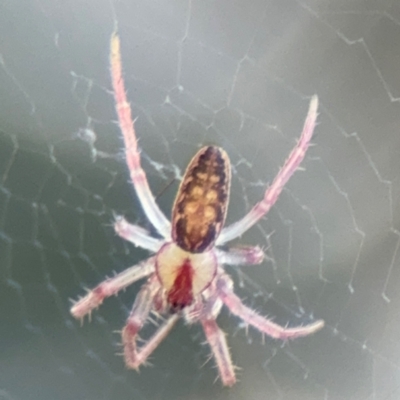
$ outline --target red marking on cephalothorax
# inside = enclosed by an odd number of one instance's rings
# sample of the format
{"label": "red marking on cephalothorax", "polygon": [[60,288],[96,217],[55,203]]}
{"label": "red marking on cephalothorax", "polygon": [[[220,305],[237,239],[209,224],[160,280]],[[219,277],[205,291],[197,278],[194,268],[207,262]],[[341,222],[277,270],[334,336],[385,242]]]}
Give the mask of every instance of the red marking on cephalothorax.
{"label": "red marking on cephalothorax", "polygon": [[178,272],[173,285],[171,289],[168,294],[168,301],[173,311],[182,309],[187,306],[191,304],[193,301],[192,283],[193,277],[193,268],[191,264],[189,259],[185,259],[183,264]]}

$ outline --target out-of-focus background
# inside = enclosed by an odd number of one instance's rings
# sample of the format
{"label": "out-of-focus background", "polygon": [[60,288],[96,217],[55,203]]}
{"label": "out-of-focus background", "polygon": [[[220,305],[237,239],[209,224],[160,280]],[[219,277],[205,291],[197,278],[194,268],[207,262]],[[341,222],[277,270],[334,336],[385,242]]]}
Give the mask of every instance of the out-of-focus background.
{"label": "out-of-focus background", "polygon": [[[10,400],[207,399],[394,400],[400,398],[400,210],[400,7],[397,1],[304,0],[230,1],[221,0],[23,1],[1,0],[0,13],[0,398]],[[113,213],[125,215],[130,221],[151,229],[139,205],[121,155],[122,143],[115,116],[109,73],[109,38],[117,25],[121,39],[124,70],[145,169],[161,208],[169,215],[179,180],[189,160],[201,145],[213,143],[225,147],[233,164],[233,183],[228,222],[237,220],[259,200],[299,137],[311,94],[320,97],[319,124],[303,165],[305,171],[296,173],[267,217],[235,243],[261,245],[269,256],[262,265],[228,269],[244,302],[282,324],[297,325],[324,318],[327,327],[313,336],[286,343],[265,338],[224,311],[218,320],[228,338],[240,382],[231,389],[222,389],[200,327],[179,324],[151,357],[152,366],[137,372],[125,370],[118,336],[141,283],[135,284],[119,296],[107,300],[82,327],[69,314],[70,301],[101,280],[147,257],[147,253],[117,238],[112,229]],[[147,338],[154,327],[147,325],[141,338]]]}

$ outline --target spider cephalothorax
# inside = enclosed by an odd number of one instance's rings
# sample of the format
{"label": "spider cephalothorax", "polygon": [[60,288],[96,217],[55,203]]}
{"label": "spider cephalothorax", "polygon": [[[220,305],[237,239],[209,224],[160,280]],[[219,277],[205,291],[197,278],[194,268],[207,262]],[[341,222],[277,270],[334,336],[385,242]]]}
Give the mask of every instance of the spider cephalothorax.
{"label": "spider cephalothorax", "polygon": [[[232,279],[224,272],[223,265],[259,264],[265,255],[259,246],[235,247],[225,250],[219,247],[240,236],[264,216],[275,202],[287,181],[302,161],[312,136],[316,121],[318,101],[316,95],[312,99],[300,139],[262,199],[239,221],[224,229],[230,186],[230,161],[224,150],[215,146],[202,147],[188,165],[173,206],[171,223],[167,220],[152,196],[145,174],[140,164],[140,158],[130,108],[126,98],[121,65],[119,37],[114,33],[111,42],[111,64],[112,80],[119,123],[124,138],[126,160],[132,181],[145,214],[163,239],[155,239],[144,229],[128,223],[123,217],[117,217],[114,227],[119,236],[156,254],[138,265],[128,268],[112,278],[108,278],[73,305],[71,312],[75,318],[82,318],[100,305],[105,298],[117,293],[137,280],[148,277],[148,281],[140,289],[122,334],[126,367],[137,369],[143,363],[170,331],[180,316],[188,323],[201,322],[219,370],[220,377],[224,385],[231,386],[236,382],[235,372],[224,334],[217,325],[216,319],[223,305],[247,324],[274,338],[289,339],[311,334],[322,328],[324,323],[320,320],[309,325],[297,327],[282,327],[245,306],[234,293]],[[148,319],[152,311],[166,316],[166,320],[141,348],[137,348],[137,335]]]}

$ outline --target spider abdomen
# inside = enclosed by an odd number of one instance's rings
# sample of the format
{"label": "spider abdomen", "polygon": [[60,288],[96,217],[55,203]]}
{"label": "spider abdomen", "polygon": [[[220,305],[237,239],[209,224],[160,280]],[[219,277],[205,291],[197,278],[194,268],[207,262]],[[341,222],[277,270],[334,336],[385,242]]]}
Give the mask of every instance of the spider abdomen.
{"label": "spider abdomen", "polygon": [[175,243],[184,250],[193,253],[199,253],[207,250],[212,247],[224,224],[226,216],[230,185],[230,162],[229,158],[224,150],[214,145],[201,148],[192,159],[187,168],[176,197],[172,213],[172,237]]}
{"label": "spider abdomen", "polygon": [[213,251],[204,252],[199,254],[190,253],[183,250],[174,243],[168,243],[161,248],[157,254],[156,259],[156,270],[157,276],[165,292],[168,305],[171,311],[178,311],[192,304],[195,298],[207,288],[215,277],[217,268],[217,260]]}

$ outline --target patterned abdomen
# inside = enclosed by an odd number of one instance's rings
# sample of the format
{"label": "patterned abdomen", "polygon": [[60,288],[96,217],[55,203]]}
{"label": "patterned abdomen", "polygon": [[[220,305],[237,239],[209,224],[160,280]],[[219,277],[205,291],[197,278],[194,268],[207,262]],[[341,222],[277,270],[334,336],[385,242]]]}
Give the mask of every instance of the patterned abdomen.
{"label": "patterned abdomen", "polygon": [[231,172],[229,159],[225,151],[215,146],[209,146],[201,148],[190,162],[187,168],[176,197],[172,214],[172,238],[179,247],[188,252],[195,253],[204,252],[212,247],[224,224],[226,215],[229,196]]}

